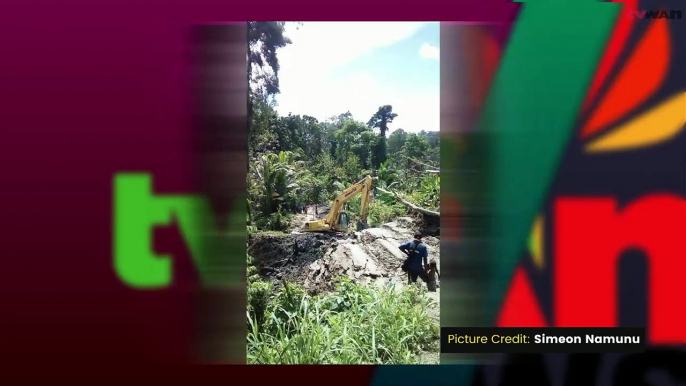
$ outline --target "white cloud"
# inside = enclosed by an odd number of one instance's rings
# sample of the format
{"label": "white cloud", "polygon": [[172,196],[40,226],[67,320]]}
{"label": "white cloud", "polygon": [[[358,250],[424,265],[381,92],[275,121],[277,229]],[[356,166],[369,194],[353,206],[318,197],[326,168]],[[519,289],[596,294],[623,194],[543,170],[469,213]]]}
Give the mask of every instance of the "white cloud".
{"label": "white cloud", "polygon": [[284,70],[313,70],[318,73],[326,72],[343,65],[377,48],[381,48],[406,39],[410,37],[420,29],[425,23],[405,22],[311,22],[299,26],[295,23],[288,23],[286,29],[287,36],[291,38],[293,43],[278,51],[280,64]]}
{"label": "white cloud", "polygon": [[393,105],[393,111],[397,113],[398,117],[394,119],[393,123],[389,125],[391,131],[402,127],[405,131],[418,132],[422,130],[431,131],[436,131],[440,130],[440,99],[438,93],[435,95],[421,95],[399,96],[397,100],[392,99],[388,104]]}
{"label": "white cloud", "polygon": [[366,122],[381,105],[390,104],[399,117],[389,126],[392,130],[399,127],[409,131],[439,130],[439,95],[437,86],[435,95],[408,94],[395,92],[389,85],[381,85],[369,74],[362,70],[345,78],[331,76],[334,70],[376,49],[385,47],[411,37],[422,27],[424,23],[397,23],[343,22],[337,23],[305,23],[297,29],[295,24],[288,24],[285,30],[294,43],[278,51],[280,66],[279,77],[281,93],[277,98],[279,114],[285,115],[289,113],[313,116],[320,120],[349,111],[358,120]]}
{"label": "white cloud", "polygon": [[422,58],[433,59],[439,59],[440,55],[440,52],[438,47],[430,45],[431,44],[425,43],[420,47],[419,54]]}

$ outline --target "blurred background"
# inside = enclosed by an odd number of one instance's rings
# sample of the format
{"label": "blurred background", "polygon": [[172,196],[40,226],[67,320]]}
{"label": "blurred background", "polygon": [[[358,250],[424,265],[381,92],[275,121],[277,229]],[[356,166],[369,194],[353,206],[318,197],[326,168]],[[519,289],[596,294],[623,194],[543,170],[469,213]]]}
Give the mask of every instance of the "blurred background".
{"label": "blurred background", "polygon": [[[122,364],[246,363],[248,115],[248,24],[229,20],[257,20],[253,12],[265,12],[264,20],[322,20],[315,8],[297,11],[283,4],[223,5],[204,1],[185,4],[56,4],[36,1],[2,3],[0,116],[6,138],[0,144],[2,179],[0,220],[4,267],[0,272],[0,355],[5,365],[48,362],[47,366],[79,365],[79,376],[97,376],[103,365]],[[441,237],[441,325],[564,326],[646,326],[651,349],[644,355],[593,355],[441,356],[442,366],[322,368],[309,369],[312,380],[340,371],[352,383],[460,382],[464,384],[632,384],[673,384],[686,378],[681,366],[686,341],[683,232],[686,227],[684,155],[684,26],[676,11],[683,11],[683,3],[664,1],[514,3],[494,0],[445,4],[408,10],[353,3],[335,15],[342,20],[368,19],[454,20],[440,25]],[[186,366],[157,375],[196,377]],[[284,376],[290,369],[269,370],[259,377]]]}

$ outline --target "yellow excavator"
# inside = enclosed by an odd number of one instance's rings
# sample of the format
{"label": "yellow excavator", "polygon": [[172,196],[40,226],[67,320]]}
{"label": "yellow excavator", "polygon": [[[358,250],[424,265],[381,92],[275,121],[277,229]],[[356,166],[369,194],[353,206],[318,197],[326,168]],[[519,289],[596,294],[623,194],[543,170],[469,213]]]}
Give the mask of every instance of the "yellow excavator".
{"label": "yellow excavator", "polygon": [[357,225],[358,230],[360,230],[368,228],[367,221],[369,201],[370,201],[372,185],[372,177],[367,176],[357,183],[346,189],[338,195],[331,205],[330,210],[326,219],[307,222],[304,230],[310,232],[342,232],[347,230],[349,225],[349,218],[348,214],[342,211],[344,204],[358,194],[362,194],[360,216]]}

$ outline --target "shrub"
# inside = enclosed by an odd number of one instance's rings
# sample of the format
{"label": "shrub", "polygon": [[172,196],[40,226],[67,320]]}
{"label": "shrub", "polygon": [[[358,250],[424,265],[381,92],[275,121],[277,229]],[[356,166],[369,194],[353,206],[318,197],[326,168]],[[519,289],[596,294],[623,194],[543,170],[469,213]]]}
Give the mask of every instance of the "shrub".
{"label": "shrub", "polygon": [[406,215],[406,208],[402,204],[396,203],[388,203],[381,201],[371,201],[369,208],[369,224],[372,226],[377,226],[384,223],[390,222],[401,216]]}
{"label": "shrub", "polygon": [[263,325],[269,301],[269,297],[272,290],[271,283],[257,280],[249,283],[248,286],[248,314],[251,319],[255,320],[258,325]]}
{"label": "shrub", "polygon": [[432,305],[428,297],[422,295],[423,289],[412,286],[399,290],[390,285],[383,287],[357,285],[346,279],[338,279],[334,293],[319,297],[309,296],[297,286],[284,285],[268,306],[267,317],[261,322],[248,313],[248,363],[268,364],[417,364],[417,353],[429,347],[438,337],[438,326],[426,313]]}

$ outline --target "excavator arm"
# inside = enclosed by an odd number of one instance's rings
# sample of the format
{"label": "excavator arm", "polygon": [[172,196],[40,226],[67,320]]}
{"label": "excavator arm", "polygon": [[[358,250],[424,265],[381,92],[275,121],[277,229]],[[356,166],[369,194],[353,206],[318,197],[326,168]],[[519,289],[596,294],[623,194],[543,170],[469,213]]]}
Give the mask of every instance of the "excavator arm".
{"label": "excavator arm", "polygon": [[372,178],[368,175],[364,180],[364,187],[361,193],[362,195],[361,202],[360,217],[360,221],[364,224],[365,228],[367,226],[367,222],[369,210],[369,203],[371,198],[372,182]]}
{"label": "excavator arm", "polygon": [[369,203],[371,195],[372,181],[371,176],[367,176],[357,183],[346,189],[336,197],[332,204],[327,218],[324,220],[313,221],[306,224],[306,230],[311,231],[337,231],[344,230],[347,226],[341,226],[340,221],[343,205],[358,194],[362,195],[360,215],[360,222],[366,226],[369,208]]}

